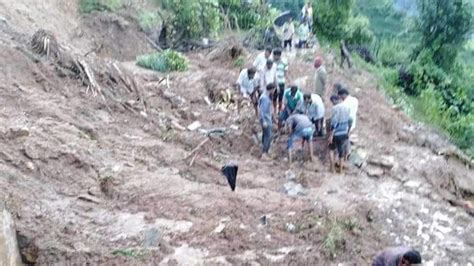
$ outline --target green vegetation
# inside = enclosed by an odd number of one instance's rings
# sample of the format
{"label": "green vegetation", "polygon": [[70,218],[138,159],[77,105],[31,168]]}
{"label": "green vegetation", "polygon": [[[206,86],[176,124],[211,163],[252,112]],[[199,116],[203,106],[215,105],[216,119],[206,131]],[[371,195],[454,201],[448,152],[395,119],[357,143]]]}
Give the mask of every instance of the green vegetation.
{"label": "green vegetation", "polygon": [[241,56],[239,56],[236,60],[235,58],[234,65],[234,66],[238,68],[242,68],[243,67],[245,63],[245,59]]}
{"label": "green vegetation", "polygon": [[160,15],[156,12],[150,11],[145,11],[143,10],[139,12],[138,17],[138,21],[141,29],[146,32],[151,30],[155,28],[161,24],[162,22]]}
{"label": "green vegetation", "polygon": [[358,0],[354,13],[363,15],[371,19],[370,28],[374,33],[376,41],[374,45],[378,60],[378,65],[370,65],[356,58],[356,63],[366,68],[379,77],[380,84],[395,103],[403,107],[406,112],[416,119],[430,124],[443,131],[462,149],[474,157],[474,61],[474,52],[472,41],[465,41],[473,29],[472,16],[472,8],[467,0],[446,1],[442,0],[418,0],[419,12],[418,16],[410,16],[402,12],[395,11],[391,0]]}
{"label": "green vegetation", "polygon": [[172,13],[168,18],[171,22],[172,27],[171,32],[174,32],[174,37],[176,40],[187,39],[194,39],[206,36],[209,37],[217,34],[221,27],[221,22],[218,3],[218,0],[163,0],[161,3],[162,8]]}
{"label": "green vegetation", "polygon": [[162,52],[157,52],[140,56],[137,59],[137,65],[146,68],[161,72],[180,71],[184,71],[188,69],[187,62],[186,58],[182,54],[169,49]]}
{"label": "green vegetation", "polygon": [[350,232],[354,230],[360,226],[356,218],[338,218],[332,219],[328,218],[324,220],[324,227],[326,232],[327,232],[323,240],[322,245],[323,250],[332,258],[336,257],[339,250],[343,249],[345,244],[345,233]]}
{"label": "green vegetation", "polygon": [[148,252],[143,250],[125,249],[117,249],[113,251],[112,250],[112,255],[119,256],[121,256],[133,258],[138,258],[146,256]]}
{"label": "green vegetation", "polygon": [[118,9],[123,5],[122,0],[80,0],[79,5],[79,9],[81,13],[90,13],[93,11],[114,11]]}
{"label": "green vegetation", "polygon": [[314,29],[320,38],[321,39],[330,42],[338,42],[342,39],[346,37],[346,28],[348,27],[348,23],[351,16],[351,10],[353,6],[353,0],[321,0],[323,1],[314,0],[313,5],[313,15]]}

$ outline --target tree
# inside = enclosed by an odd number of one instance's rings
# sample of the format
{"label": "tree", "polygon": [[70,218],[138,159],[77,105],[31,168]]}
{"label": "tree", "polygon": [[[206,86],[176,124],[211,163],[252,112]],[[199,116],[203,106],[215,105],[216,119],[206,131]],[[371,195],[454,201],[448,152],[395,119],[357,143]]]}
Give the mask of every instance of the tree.
{"label": "tree", "polygon": [[331,42],[335,42],[340,40],[344,38],[346,34],[346,26],[348,21],[351,16],[351,10],[353,6],[354,2],[353,0],[313,0],[313,19],[314,25],[313,30],[322,37],[327,40]]}
{"label": "tree", "polygon": [[421,42],[418,47],[414,52],[412,59],[414,60],[425,50],[429,51],[433,59],[435,64],[447,72],[454,66],[458,53],[472,28],[472,10],[467,0],[419,0],[420,14],[418,21],[418,29],[422,36]]}

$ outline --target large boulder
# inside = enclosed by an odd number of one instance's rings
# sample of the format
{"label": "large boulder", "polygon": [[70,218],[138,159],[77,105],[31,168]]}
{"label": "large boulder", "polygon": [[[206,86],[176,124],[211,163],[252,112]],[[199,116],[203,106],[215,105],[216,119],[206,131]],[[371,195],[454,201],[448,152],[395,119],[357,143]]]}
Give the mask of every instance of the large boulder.
{"label": "large boulder", "polygon": [[20,256],[14,223],[11,215],[5,208],[0,208],[1,211],[0,216],[0,265],[11,266],[22,265]]}

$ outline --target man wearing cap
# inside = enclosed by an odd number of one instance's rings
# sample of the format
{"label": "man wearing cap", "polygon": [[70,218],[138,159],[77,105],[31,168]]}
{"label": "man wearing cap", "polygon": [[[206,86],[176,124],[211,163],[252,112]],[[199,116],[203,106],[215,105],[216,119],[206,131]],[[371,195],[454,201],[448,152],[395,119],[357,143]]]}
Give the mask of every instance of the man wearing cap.
{"label": "man wearing cap", "polygon": [[324,100],[326,95],[326,91],[327,73],[325,67],[324,67],[322,58],[318,55],[315,59],[314,64],[315,72],[313,80],[314,88],[314,92],[320,96]]}
{"label": "man wearing cap", "polygon": [[287,119],[286,124],[287,132],[289,132],[288,145],[287,143],[289,165],[291,166],[292,160],[292,153],[294,144],[298,139],[303,139],[303,148],[306,141],[309,145],[310,155],[310,161],[314,160],[313,159],[313,141],[312,143],[314,129],[312,123],[306,115],[300,114],[293,114]]}
{"label": "man wearing cap", "polygon": [[258,76],[256,72],[256,69],[252,67],[247,69],[245,68],[242,70],[236,83],[239,90],[241,96],[237,103],[238,111],[240,113],[242,102],[246,99],[250,99],[255,108],[256,115],[258,115],[257,103],[258,99],[256,91],[259,85],[258,80],[259,82]]}
{"label": "man wearing cap", "polygon": [[284,107],[282,112],[280,113],[279,118],[279,127],[278,125],[279,130],[281,130],[286,120],[297,111],[297,107],[301,106],[301,102],[303,101],[303,95],[301,91],[299,90],[298,86],[293,85],[291,88],[285,90],[283,98],[283,103]]}
{"label": "man wearing cap", "polygon": [[377,255],[373,261],[372,266],[410,266],[420,264],[422,263],[422,258],[419,252],[411,247],[403,246],[397,247],[391,247],[384,250]]}

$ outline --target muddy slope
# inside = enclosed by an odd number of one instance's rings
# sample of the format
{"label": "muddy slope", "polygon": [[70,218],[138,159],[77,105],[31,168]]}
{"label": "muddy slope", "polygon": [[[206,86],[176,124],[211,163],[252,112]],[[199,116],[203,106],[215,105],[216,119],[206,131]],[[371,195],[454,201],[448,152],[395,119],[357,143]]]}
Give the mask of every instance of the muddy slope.
{"label": "muddy slope", "polygon": [[[303,264],[322,265],[342,263],[367,264],[376,252],[387,245],[407,244],[418,248],[426,260],[441,265],[474,263],[473,219],[463,208],[452,206],[446,199],[461,200],[472,193],[473,171],[454,158],[433,152],[418,137],[433,134],[415,124],[390,105],[377,89],[376,81],[363,70],[344,71],[329,66],[331,81],[342,81],[350,85],[360,104],[356,149],[365,163],[362,168],[353,167],[343,176],[328,173],[324,144],[316,142],[319,158],[315,163],[303,163],[301,156],[291,172],[287,172],[284,156],[285,136],[276,139],[272,150],[273,162],[264,163],[257,160],[258,146],[254,141],[258,126],[249,107],[239,117],[234,107],[209,106],[204,99],[211,83],[224,88],[235,81],[239,70],[212,63],[206,55],[208,51],[188,55],[191,70],[166,76],[137,68],[130,61],[136,53],[148,50],[146,42],[126,16],[117,16],[111,28],[100,21],[117,15],[103,14],[85,23],[73,5],[58,5],[59,1],[46,1],[37,14],[29,5],[38,5],[36,1],[15,1],[1,0],[0,7],[9,8],[0,27],[0,126],[0,195],[14,215],[17,228],[24,241],[20,247],[25,255],[39,264],[90,263],[121,264],[263,264]],[[81,80],[59,75],[54,63],[43,58],[36,62],[24,51],[35,26],[50,29],[71,53],[82,55],[97,46],[86,41],[91,35],[100,40],[104,48],[86,56],[91,64],[101,65],[112,61],[135,77],[148,106],[145,111],[137,102],[135,94],[117,88],[103,98],[89,94]],[[311,63],[304,60],[314,52],[309,50],[306,55],[289,55],[291,80],[308,80],[311,76]],[[191,167],[189,152],[206,138],[205,131],[190,131],[185,128],[197,119],[205,130],[224,128],[224,135],[215,134],[199,151]],[[237,189],[233,194],[218,170],[228,160],[240,165]],[[290,181],[303,187],[302,193],[292,196],[285,189]],[[96,73],[102,85],[115,88],[113,81]],[[123,35],[129,38],[125,43],[114,45]],[[124,29],[117,23],[130,23]],[[87,32],[77,36],[77,30]]]}

